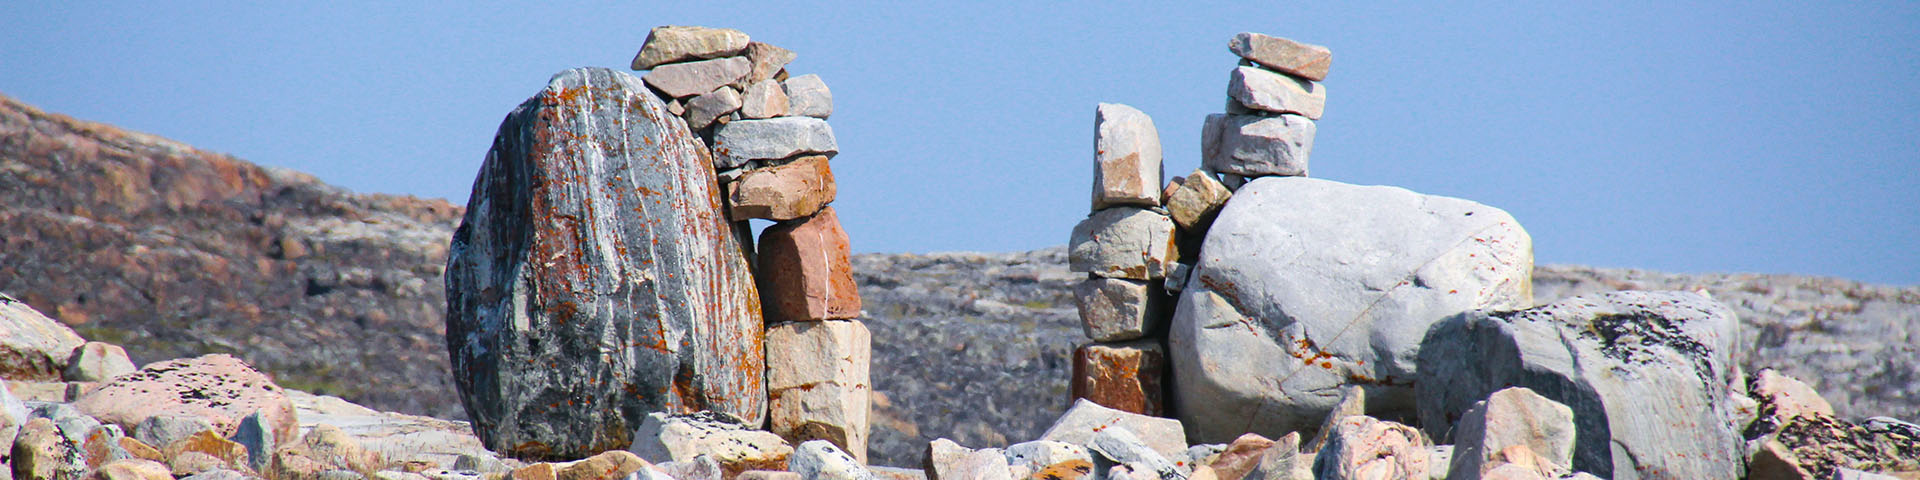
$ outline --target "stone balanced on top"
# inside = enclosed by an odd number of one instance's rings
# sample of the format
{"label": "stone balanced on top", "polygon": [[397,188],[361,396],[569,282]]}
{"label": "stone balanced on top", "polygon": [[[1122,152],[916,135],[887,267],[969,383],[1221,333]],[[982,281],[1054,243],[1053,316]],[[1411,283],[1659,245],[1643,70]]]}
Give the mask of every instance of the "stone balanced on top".
{"label": "stone balanced on top", "polygon": [[829,164],[838,147],[826,119],[833,113],[831,92],[816,74],[790,77],[784,67],[797,55],[780,47],[754,41],[738,30],[666,25],[654,29],[632,63],[634,70],[650,69],[643,79],[677,116],[711,146],[714,169],[726,191],[726,210],[744,237],[751,234],[745,221],[757,218],[779,222],[763,231],[758,242],[755,275],[767,321],[766,342],[770,429],[795,444],[825,439],[864,462],[868,435],[870,334],[860,319],[861,304],[852,276],[849,239],[831,205],[838,190]]}

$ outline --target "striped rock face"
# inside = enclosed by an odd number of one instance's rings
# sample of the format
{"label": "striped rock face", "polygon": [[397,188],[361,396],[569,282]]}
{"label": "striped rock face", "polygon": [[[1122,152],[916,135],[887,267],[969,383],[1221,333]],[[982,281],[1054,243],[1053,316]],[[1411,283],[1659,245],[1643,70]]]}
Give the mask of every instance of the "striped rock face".
{"label": "striped rock face", "polygon": [[565,70],[504,120],[475,183],[463,223],[454,234],[447,269],[448,312],[446,334],[456,383],[476,432],[489,449],[524,458],[576,458],[629,446],[631,433],[650,412],[719,411],[758,425],[766,414],[762,315],[758,296],[739,237],[724,216],[710,158],[681,123],[631,75],[603,68]]}

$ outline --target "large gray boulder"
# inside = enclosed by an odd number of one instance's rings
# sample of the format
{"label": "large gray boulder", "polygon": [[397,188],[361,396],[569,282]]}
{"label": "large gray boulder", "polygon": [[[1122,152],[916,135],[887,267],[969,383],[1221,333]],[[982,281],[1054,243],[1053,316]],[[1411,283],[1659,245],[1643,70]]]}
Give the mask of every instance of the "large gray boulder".
{"label": "large gray boulder", "polygon": [[526,458],[576,458],[629,447],[631,434],[650,412],[718,411],[760,425],[766,412],[762,318],[758,296],[739,237],[725,217],[709,156],[693,137],[633,75],[600,68],[566,70],[506,117],[479,173],[462,223],[453,236],[446,273],[448,305],[446,332],[454,379],[477,434],[491,450]]}
{"label": "large gray boulder", "polygon": [[86,341],[65,325],[40,313],[22,301],[0,293],[0,377],[15,381],[58,381],[62,379],[62,371],[67,367],[72,353]]}
{"label": "large gray boulder", "polygon": [[1518,308],[1530,305],[1531,240],[1516,220],[1499,209],[1464,200],[1419,194],[1394,187],[1359,186],[1302,177],[1261,177],[1246,184],[1231,198],[1207,234],[1197,268],[1178,304],[1168,337],[1176,404],[1205,404],[1206,409],[1183,409],[1181,415],[1190,436],[1199,442],[1224,442],[1248,431],[1275,438],[1293,431],[1311,435],[1340,399],[1339,387],[1351,383],[1365,387],[1368,413],[1400,418],[1412,413],[1417,348],[1430,325],[1455,314],[1481,308]]}
{"label": "large gray boulder", "polygon": [[1732,358],[1739,325],[1731,309],[1691,292],[1629,292],[1573,297],[1551,305],[1517,311],[1467,313],[1433,326],[1419,354],[1419,417],[1424,428],[1437,437],[1447,434],[1475,403],[1508,386],[1525,387],[1571,409],[1576,428],[1572,467],[1604,478],[1629,479],[1737,478],[1741,475],[1743,444],[1730,419],[1728,385],[1737,375]]}

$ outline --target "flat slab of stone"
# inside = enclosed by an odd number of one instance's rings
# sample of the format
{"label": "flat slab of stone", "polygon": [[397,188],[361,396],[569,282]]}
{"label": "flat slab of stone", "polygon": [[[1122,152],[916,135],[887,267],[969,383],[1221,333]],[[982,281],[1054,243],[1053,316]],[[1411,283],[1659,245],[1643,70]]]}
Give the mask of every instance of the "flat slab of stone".
{"label": "flat slab of stone", "polygon": [[645,83],[665,94],[670,98],[685,98],[709,93],[721,87],[739,82],[745,78],[751,69],[751,62],[744,57],[728,57],[721,58],[657,66],[643,77]]}
{"label": "flat slab of stone", "polygon": [[1078,273],[1090,273],[1099,277],[1144,280],[1163,278],[1178,260],[1174,222],[1166,215],[1149,210],[1132,207],[1114,207],[1097,211],[1074,227],[1069,246],[1069,270]]}
{"label": "flat slab of stone", "polygon": [[1696,293],[1624,291],[1577,297],[1528,310],[1476,311],[1456,316],[1434,326],[1419,353],[1419,418],[1430,433],[1444,435],[1477,401],[1510,386],[1525,387],[1570,409],[1576,427],[1572,469],[1607,478],[1738,478],[1745,442],[1733,429],[1728,398],[1736,367],[1732,359],[1739,323],[1730,309]]}
{"label": "flat slab of stone", "polygon": [[648,70],[662,64],[691,60],[733,56],[748,48],[750,40],[748,35],[738,30],[695,26],[660,26],[652,29],[641,49],[629,65],[634,70]]}
{"label": "flat slab of stone", "polygon": [[1237,67],[1231,74],[1228,95],[1248,109],[1280,114],[1295,114],[1317,121],[1322,116],[1326,99],[1325,87],[1315,82],[1254,67]]}
{"label": "flat slab of stone", "polygon": [[454,380],[478,435],[490,449],[525,458],[576,458],[629,447],[633,431],[649,412],[719,411],[756,423],[765,418],[763,327],[759,299],[741,241],[724,213],[710,158],[694,136],[633,75],[600,67],[559,72],[542,90],[507,116],[479,173],[465,215],[452,240],[446,273],[448,304],[446,333]]}
{"label": "flat slab of stone", "polygon": [[858,319],[777,323],[769,327],[767,342],[769,361],[770,430],[793,443],[821,440],[828,441],[864,463],[871,426],[869,420],[871,388],[869,369],[872,348],[870,331]]}
{"label": "flat slab of stone", "polygon": [[1268,69],[1316,81],[1323,81],[1330,70],[1331,52],[1327,47],[1302,43],[1288,39],[1256,33],[1244,32],[1235,36],[1229,43],[1229,50],[1238,56]]}
{"label": "flat slab of stone", "polygon": [[1165,404],[1162,391],[1167,370],[1165,352],[1158,339],[1112,344],[1088,344],[1076,349],[1073,363],[1072,394],[1075,399],[1086,399],[1107,407],[1126,412],[1152,416],[1165,416]]}
{"label": "flat slab of stone", "polygon": [[1309,160],[1316,131],[1316,123],[1303,116],[1288,114],[1274,116],[1214,114],[1208,116],[1203,126],[1202,147],[1204,168],[1216,172],[1252,177],[1269,176],[1307,176],[1309,172]]}
{"label": "flat slab of stone", "polygon": [[1120,104],[1102,103],[1097,106],[1095,122],[1095,162],[1092,206],[1094,210],[1126,205],[1151,207],[1159,205],[1163,173],[1161,145],[1157,131],[1151,118],[1136,108]]}
{"label": "flat slab of stone", "polygon": [[757,276],[767,317],[772,321],[807,321],[857,318],[860,314],[861,302],[852,273],[849,239],[832,207],[826,207],[809,217],[778,223],[764,230],[759,239]]}
{"label": "flat slab of stone", "polygon": [[1295,430],[1310,435],[1338,402],[1340,385],[1364,385],[1370,414],[1412,414],[1417,351],[1429,326],[1455,314],[1481,308],[1520,308],[1531,304],[1532,245],[1526,232],[1506,211],[1465,200],[1420,194],[1394,187],[1360,186],[1302,177],[1261,177],[1237,190],[1208,232],[1198,264],[1177,305],[1168,338],[1176,404],[1205,402],[1207,410],[1181,411],[1190,435],[1203,442],[1223,442],[1249,431],[1273,438]]}
{"label": "flat slab of stone", "polygon": [[787,164],[747,171],[739,179],[728,185],[730,198],[729,207],[730,218],[737,220],[756,218],[778,221],[792,220],[813,215],[835,199],[837,187],[827,156],[814,155],[804,157]]}
{"label": "flat slab of stone", "polygon": [[1119,427],[1135,433],[1149,447],[1166,458],[1174,458],[1184,454],[1188,446],[1185,430],[1179,420],[1132,413],[1106,407],[1085,399],[1079,399],[1037,439],[1063,442],[1090,447],[1096,434],[1111,427]]}
{"label": "flat slab of stone", "polygon": [[738,167],[749,161],[786,159],[803,154],[818,154],[830,156],[837,153],[837,145],[832,129],[825,120],[809,117],[780,117],[767,119],[733,121],[716,129],[714,140],[714,169],[729,169]]}

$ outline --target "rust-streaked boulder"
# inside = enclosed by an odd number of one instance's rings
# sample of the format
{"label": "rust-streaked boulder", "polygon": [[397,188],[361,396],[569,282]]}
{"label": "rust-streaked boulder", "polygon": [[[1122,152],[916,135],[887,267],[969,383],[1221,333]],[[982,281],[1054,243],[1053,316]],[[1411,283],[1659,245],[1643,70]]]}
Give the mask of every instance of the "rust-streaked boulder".
{"label": "rust-streaked boulder", "polygon": [[855,320],[781,322],[768,328],[767,339],[769,366],[767,376],[771,409],[770,430],[795,444],[813,440],[827,440],[862,462],[866,461],[871,389],[869,366],[871,355],[871,334],[862,322]]}
{"label": "rust-streaked boulder", "polygon": [[642,47],[630,64],[632,70],[644,70],[668,63],[732,56],[741,53],[749,47],[750,37],[740,30],[695,26],[660,26],[652,29]]}
{"label": "rust-streaked boulder", "polygon": [[1242,58],[1268,69],[1316,81],[1324,80],[1329,72],[1331,61],[1331,52],[1327,47],[1303,43],[1283,38],[1256,33],[1244,32],[1235,36],[1229,43],[1229,50]]}
{"label": "rust-streaked boulder", "polygon": [[832,207],[825,207],[810,217],[783,222],[764,229],[759,240],[757,257],[759,266],[756,273],[769,321],[802,321],[857,318],[860,313],[861,303],[852,275],[849,240]]}
{"label": "rust-streaked boulder", "polygon": [[119,426],[126,431],[132,431],[153,416],[194,417],[205,419],[220,436],[231,435],[244,417],[260,411],[275,434],[290,438],[298,433],[298,424],[293,403],[270,378],[242,360],[227,354],[212,354],[194,358],[155,362],[136,372],[122,375],[75,400],[74,406],[83,413]]}
{"label": "rust-streaked boulder", "polygon": [[489,449],[522,458],[577,458],[629,446],[632,432],[650,412],[720,411],[757,424],[765,413],[761,309],[742,243],[724,214],[709,156],[687,129],[633,75],[598,68],[562,71],[539,93],[513,111],[503,122],[475,184],[464,220],[454,234],[446,272],[448,303],[446,334],[456,385],[478,436]]}
{"label": "rust-streaked boulder", "polygon": [[1072,367],[1072,395],[1074,399],[1087,399],[1104,406],[1125,412],[1154,416],[1165,415],[1163,395],[1163,378],[1167,370],[1164,350],[1156,338],[1140,341],[1117,344],[1088,344],[1077,349]]}
{"label": "rust-streaked boulder", "polygon": [[65,325],[42,314],[23,302],[0,293],[0,377],[12,381],[60,381],[71,354],[86,341]]}
{"label": "rust-streaked boulder", "polygon": [[737,181],[730,184],[730,217],[736,220],[758,218],[779,221],[790,220],[813,215],[836,197],[837,187],[826,156],[810,155],[787,164],[748,171]]}

